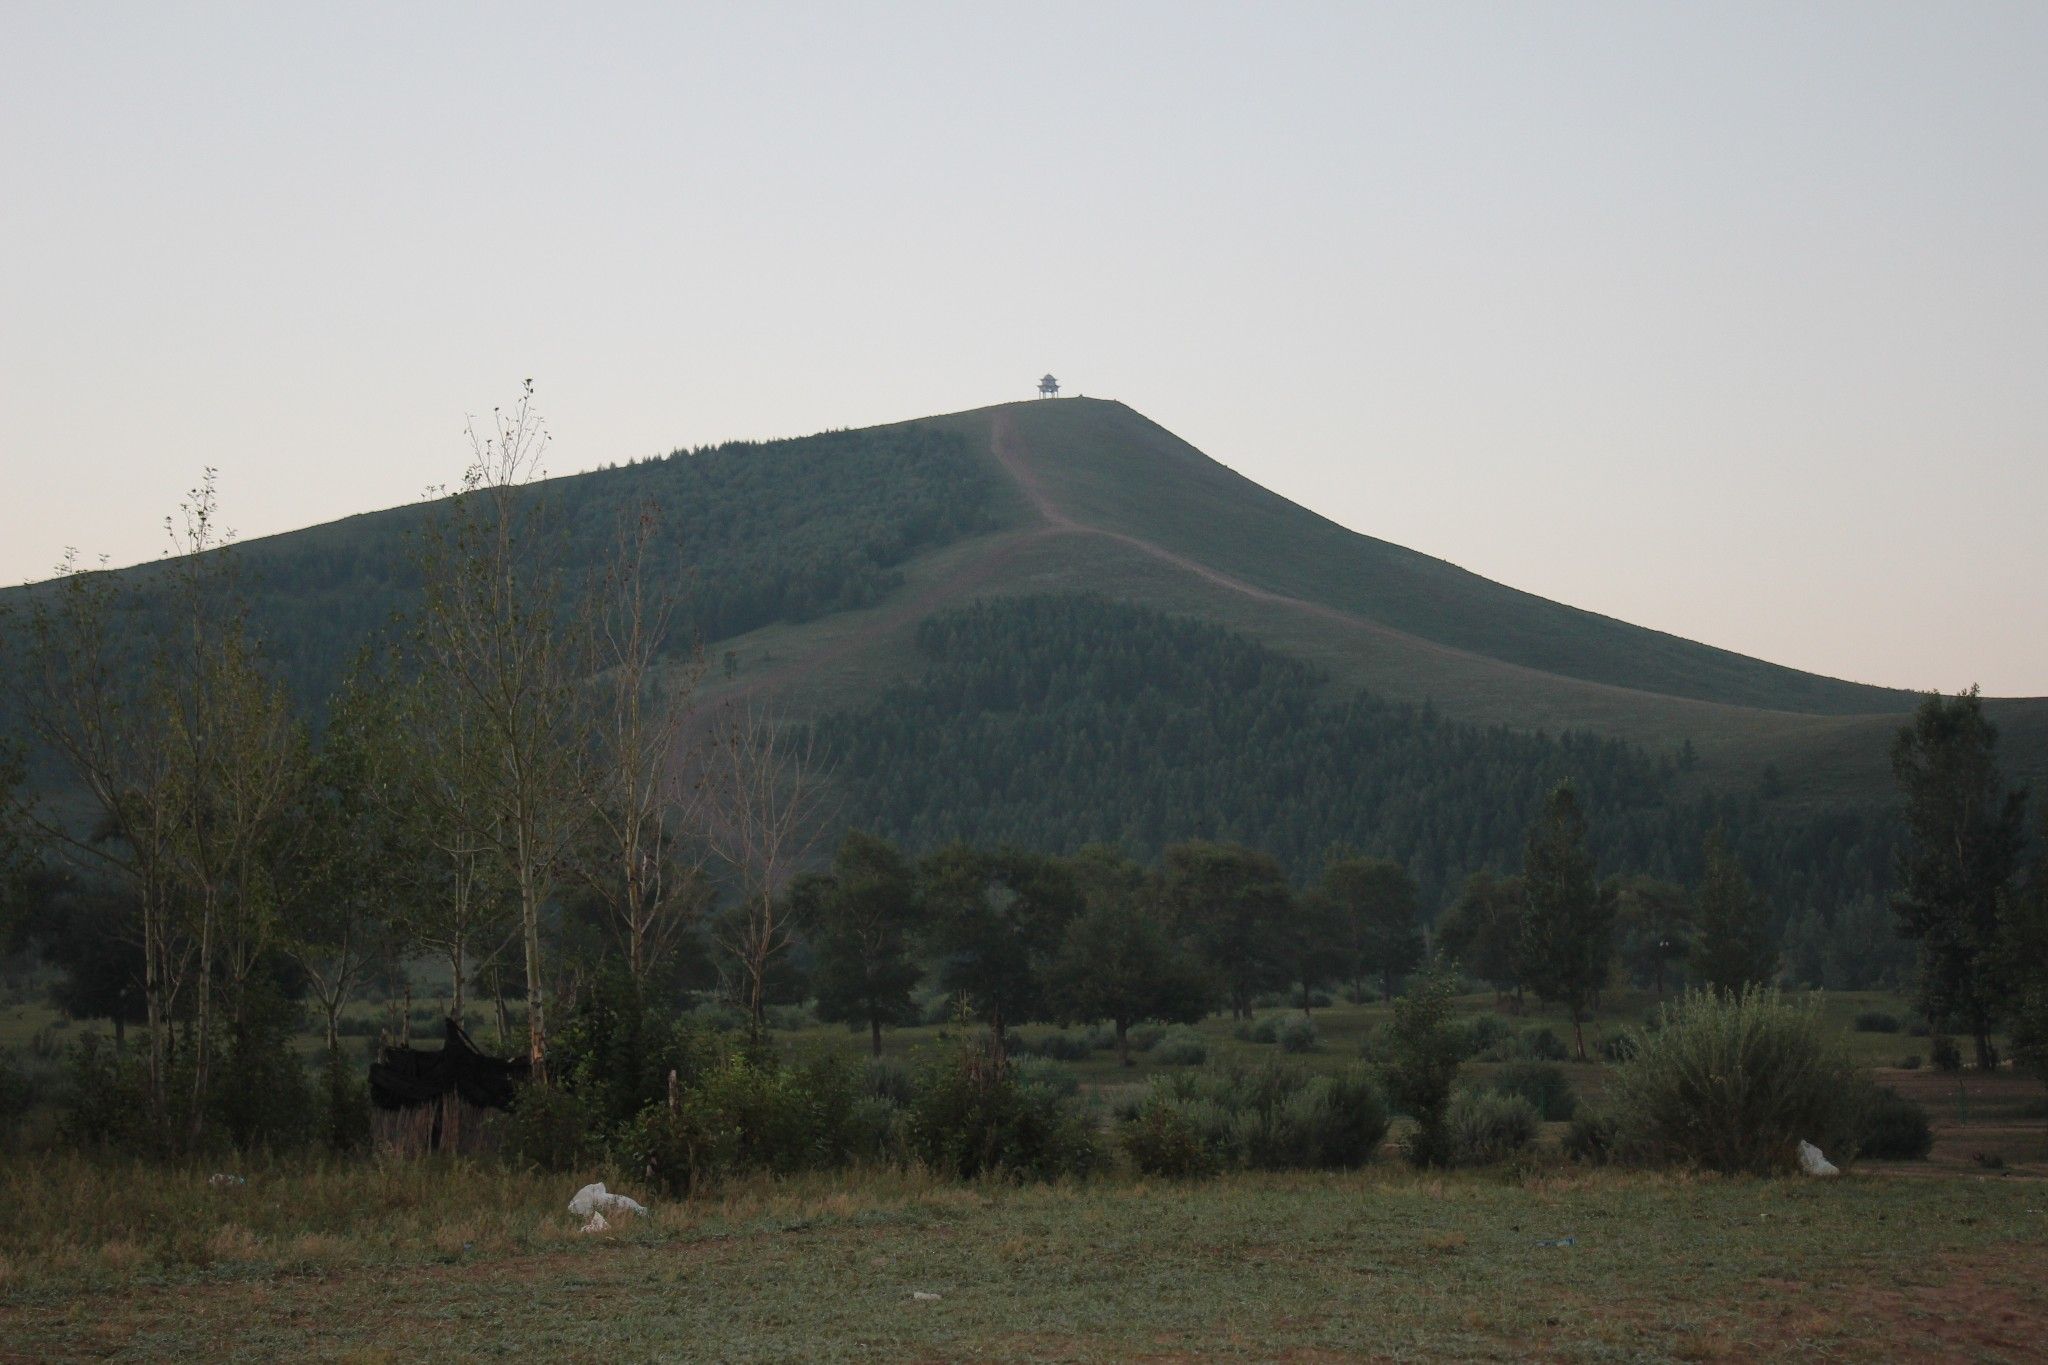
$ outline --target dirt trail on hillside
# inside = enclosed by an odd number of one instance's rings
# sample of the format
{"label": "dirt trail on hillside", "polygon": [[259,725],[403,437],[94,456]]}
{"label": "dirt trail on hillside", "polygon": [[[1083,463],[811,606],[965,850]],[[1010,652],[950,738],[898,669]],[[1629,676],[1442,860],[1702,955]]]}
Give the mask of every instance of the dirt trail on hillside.
{"label": "dirt trail on hillside", "polygon": [[1052,500],[1029,456],[1029,450],[1008,412],[996,412],[991,420],[990,445],[992,454],[1038,516],[1041,525],[994,538],[983,556],[965,563],[947,577],[885,607],[863,627],[822,650],[781,663],[718,697],[720,702],[744,701],[777,688],[797,674],[831,663],[923,618],[939,607],[972,593],[1025,550],[1049,539],[1072,535],[1094,536],[1118,542],[1213,585],[1251,600],[1283,607],[1381,641],[1448,660],[1474,662],[1553,683],[1568,682],[1575,687],[1634,696],[1653,695],[1612,684],[1573,679],[1478,654],[1404,632],[1380,622],[1313,601],[1257,586],[1137,536],[1080,521]]}
{"label": "dirt trail on hillside", "polygon": [[1291,595],[1268,590],[1212,568],[1141,537],[1080,522],[1054,504],[1028,460],[1025,447],[1008,413],[995,414],[991,442],[995,455],[1043,519],[1048,533],[1093,535],[1119,542],[1215,585],[1251,599],[1282,606],[1347,627],[1455,657],[1477,657],[1391,628],[1377,622]]}

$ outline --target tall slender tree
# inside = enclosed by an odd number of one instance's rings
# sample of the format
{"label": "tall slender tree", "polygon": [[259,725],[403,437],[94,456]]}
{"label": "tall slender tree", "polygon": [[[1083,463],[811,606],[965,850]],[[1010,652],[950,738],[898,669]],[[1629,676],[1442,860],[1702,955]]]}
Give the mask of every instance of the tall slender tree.
{"label": "tall slender tree", "polygon": [[1698,939],[1690,960],[1694,972],[1707,987],[1737,995],[1751,985],[1767,985],[1777,975],[1779,948],[1772,931],[1768,906],[1755,892],[1741,866],[1728,847],[1723,830],[1710,831],[1704,848],[1705,874],[1694,900]]}
{"label": "tall slender tree", "polygon": [[1586,1058],[1583,1025],[1607,977],[1612,953],[1614,902],[1597,881],[1594,858],[1586,846],[1587,823],[1571,784],[1563,782],[1550,793],[1527,839],[1523,871],[1524,903],[1520,940],[1521,976],[1540,997],[1566,1007],[1572,1020],[1577,1054]]}
{"label": "tall slender tree", "polygon": [[703,670],[699,650],[680,660],[669,658],[670,633],[677,602],[674,590],[650,579],[649,558],[660,524],[657,509],[649,503],[636,510],[618,531],[614,555],[604,574],[595,609],[596,683],[592,800],[593,842],[584,870],[636,984],[644,990],[651,972],[671,953],[702,907],[706,889],[700,860],[686,856],[678,816],[686,803],[679,785],[679,751],[692,694]]}
{"label": "tall slender tree", "polygon": [[2007,789],[1996,756],[1997,730],[1986,718],[1975,687],[1955,696],[1929,695],[1897,737],[1891,754],[1894,772],[1905,799],[1907,842],[1900,854],[1893,906],[1903,935],[1921,944],[1920,1001],[1927,1018],[1965,1029],[1975,1041],[1978,1066],[1992,1065],[1992,1041],[2008,986],[2000,946],[2000,906],[2010,892],[2022,850],[2025,792]]}
{"label": "tall slender tree", "polygon": [[589,735],[584,689],[591,653],[558,563],[544,495],[534,486],[550,439],[528,380],[516,403],[468,426],[472,460],[461,485],[427,529],[421,560],[424,595],[413,639],[429,696],[451,698],[460,715],[476,726],[477,767],[476,814],[517,901],[519,938],[524,957],[529,1057],[536,1080],[548,1079],[542,918],[589,813]]}
{"label": "tall slender tree", "polygon": [[730,873],[737,902],[713,923],[712,936],[739,970],[752,1036],[759,1039],[765,1027],[765,1004],[771,974],[800,934],[803,905],[782,894],[807,860],[827,825],[827,771],[820,761],[809,732],[781,724],[769,710],[730,704],[716,718],[691,789],[698,828],[712,856]]}

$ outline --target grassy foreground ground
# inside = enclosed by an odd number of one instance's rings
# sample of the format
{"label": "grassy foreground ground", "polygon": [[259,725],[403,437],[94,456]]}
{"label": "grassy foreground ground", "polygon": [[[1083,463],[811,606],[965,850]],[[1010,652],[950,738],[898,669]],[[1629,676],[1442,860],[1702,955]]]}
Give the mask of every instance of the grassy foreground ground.
{"label": "grassy foreground ground", "polygon": [[487,1166],[437,1162],[251,1170],[246,1186],[210,1187],[205,1175],[51,1157],[0,1174],[0,1358],[410,1360],[415,1358],[909,1360],[1336,1359],[2029,1359],[2048,1341],[2048,1184],[2005,1175],[1905,1179],[1866,1167],[1839,1181],[1754,1181],[1532,1165],[1519,1170],[1429,1177],[1384,1162],[1354,1175],[1243,1176],[1186,1185],[1118,1178],[1041,1189],[959,1184],[891,1171],[747,1184],[585,1237],[563,1206],[578,1178],[524,1176]]}

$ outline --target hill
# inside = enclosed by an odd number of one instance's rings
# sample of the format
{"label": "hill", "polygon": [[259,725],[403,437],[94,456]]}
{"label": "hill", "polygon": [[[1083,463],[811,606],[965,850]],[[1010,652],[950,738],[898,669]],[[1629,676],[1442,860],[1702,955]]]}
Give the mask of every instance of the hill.
{"label": "hill", "polygon": [[[601,564],[621,518],[648,502],[660,509],[663,538],[656,569],[687,593],[689,627],[712,658],[706,700],[772,701],[784,715],[817,721],[845,758],[852,818],[921,842],[958,835],[1059,845],[1110,837],[1140,846],[1210,832],[1267,845],[1304,867],[1332,840],[1418,859],[1440,885],[1474,866],[1511,860],[1525,807],[1544,782],[1573,775],[1614,811],[1614,856],[1682,875],[1707,821],[1733,821],[1779,886],[1872,895],[1883,878],[1888,745],[1914,695],[1800,672],[1525,594],[1414,551],[1347,530],[1244,479],[1119,402],[1070,399],[1019,403],[857,431],[698,450],[539,484],[563,533],[553,550],[572,579]],[[417,596],[408,544],[429,503],[250,542],[236,550],[254,627],[307,704],[317,707],[353,656]],[[2048,701],[1995,702],[2011,769],[2039,779],[2048,762]],[[154,615],[153,567],[130,571],[137,631]],[[994,752],[1009,756],[999,785],[987,767]]]}

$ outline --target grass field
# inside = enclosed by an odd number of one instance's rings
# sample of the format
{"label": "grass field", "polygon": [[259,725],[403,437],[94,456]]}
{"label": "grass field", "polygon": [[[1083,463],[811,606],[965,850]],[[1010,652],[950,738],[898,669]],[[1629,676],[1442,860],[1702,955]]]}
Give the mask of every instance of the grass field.
{"label": "grass field", "polygon": [[[1930,1108],[1938,1143],[1927,1163],[1860,1163],[1838,1182],[1764,1181],[1574,1168],[1557,1153],[1554,1123],[1535,1154],[1508,1168],[1443,1176],[1410,1173],[1389,1145],[1363,1172],[1320,1175],[1240,1175],[1185,1185],[1116,1174],[1047,1188],[958,1183],[891,1168],[739,1182],[586,1237],[564,1204],[589,1179],[644,1196],[632,1173],[602,1166],[545,1176],[472,1161],[240,1161],[244,1185],[210,1185],[213,1168],[108,1164],[58,1152],[12,1160],[0,1175],[0,1360],[127,1359],[950,1359],[2030,1359],[2048,1338],[2048,1114],[2038,1082],[2013,1072],[1956,1075],[1890,1065],[1926,1039],[1853,1031],[1858,1012],[1906,1012],[1896,996],[1845,993],[1822,1004],[1864,1063]],[[1286,1060],[1317,1069],[1353,1065],[1387,1011],[1378,1003],[1318,1008],[1321,1048]],[[1127,1070],[1101,1050],[1069,1067],[1100,1111],[1161,1068],[1148,1052]],[[866,1036],[814,1024],[777,1035],[792,1054],[861,1056]],[[1213,1060],[1279,1058],[1219,1017],[1199,1026]],[[1587,1032],[1595,1039],[1645,1017],[1654,999],[1623,993]],[[940,1029],[890,1032],[889,1053],[909,1062],[938,1044]],[[1581,1099],[1598,1103],[1601,1064],[1565,1064]],[[0,1013],[1,1045],[36,1023],[20,1004]],[[1513,1023],[1569,1035],[1561,1017],[1534,1008]],[[1468,1017],[1494,1012],[1489,997],[1467,998]]]}
{"label": "grass field", "polygon": [[8,1170],[0,1187],[16,1214],[0,1234],[0,1358],[644,1359],[917,1360],[1301,1359],[2028,1359],[2048,1337],[2048,1185],[2009,1178],[1900,1179],[1866,1170],[1834,1182],[1755,1181],[1597,1172],[1540,1164],[1509,1173],[1422,1177],[1386,1163],[1348,1175],[1242,1176],[1192,1186],[1118,1179],[1040,1188],[953,1185],[893,1171],[740,1186],[694,1204],[666,1205],[605,1235],[581,1236],[563,1205],[580,1176],[544,1179],[463,1165],[254,1170],[246,1187],[210,1188],[201,1174],[105,1169],[62,1160]]}

